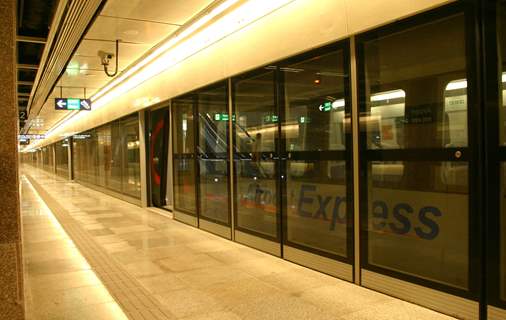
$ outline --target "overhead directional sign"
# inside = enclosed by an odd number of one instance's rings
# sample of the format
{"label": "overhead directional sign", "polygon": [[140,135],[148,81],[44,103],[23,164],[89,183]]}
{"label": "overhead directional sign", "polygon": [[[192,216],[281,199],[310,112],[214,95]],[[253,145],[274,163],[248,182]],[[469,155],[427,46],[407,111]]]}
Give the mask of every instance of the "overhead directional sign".
{"label": "overhead directional sign", "polygon": [[55,98],[55,110],[81,110],[90,111],[91,109],[91,101],[90,99],[68,98]]}

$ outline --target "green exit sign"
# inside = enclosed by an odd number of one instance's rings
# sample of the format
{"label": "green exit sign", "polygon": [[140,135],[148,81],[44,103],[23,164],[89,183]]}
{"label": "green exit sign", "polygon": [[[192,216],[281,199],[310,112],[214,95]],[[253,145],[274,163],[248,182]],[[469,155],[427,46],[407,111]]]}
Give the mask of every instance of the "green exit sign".
{"label": "green exit sign", "polygon": [[[214,115],[214,120],[217,121],[229,121],[230,118],[228,114],[226,113],[218,113]],[[233,116],[233,120],[235,120],[235,116]]]}
{"label": "green exit sign", "polygon": [[299,119],[299,123],[302,124],[306,124],[311,122],[311,121],[310,117],[306,116],[300,116]]}
{"label": "green exit sign", "polygon": [[279,118],[277,115],[265,115],[264,118],[264,122],[267,123],[274,123],[278,122]]}
{"label": "green exit sign", "polygon": [[81,106],[80,105],[80,99],[67,98],[67,109],[70,110],[80,110]]}

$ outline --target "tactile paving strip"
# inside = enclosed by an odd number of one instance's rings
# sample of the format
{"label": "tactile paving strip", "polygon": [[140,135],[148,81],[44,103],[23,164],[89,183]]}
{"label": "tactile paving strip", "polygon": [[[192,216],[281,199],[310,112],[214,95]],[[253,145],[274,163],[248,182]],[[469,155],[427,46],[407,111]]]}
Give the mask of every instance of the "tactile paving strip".
{"label": "tactile paving strip", "polygon": [[97,275],[128,317],[133,320],[143,319],[148,320],[155,319],[160,320],[175,319],[168,311],[165,311],[158,301],[150,295],[150,293],[99,245],[63,207],[34,179],[30,175],[25,175],[52,212]]}

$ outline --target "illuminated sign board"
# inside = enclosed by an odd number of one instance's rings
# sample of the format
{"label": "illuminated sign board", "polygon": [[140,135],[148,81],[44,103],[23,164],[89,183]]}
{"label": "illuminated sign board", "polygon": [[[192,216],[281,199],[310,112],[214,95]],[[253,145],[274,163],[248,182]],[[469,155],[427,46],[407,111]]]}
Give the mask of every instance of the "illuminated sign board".
{"label": "illuminated sign board", "polygon": [[78,140],[82,140],[86,139],[91,138],[91,134],[77,134],[73,136],[73,139]]}
{"label": "illuminated sign board", "polygon": [[306,124],[311,122],[311,121],[310,117],[306,116],[300,116],[299,119],[299,123],[302,124]]}
{"label": "illuminated sign board", "polygon": [[41,140],[45,139],[45,135],[41,134],[20,134],[22,135],[18,135],[18,140],[31,140],[29,139],[37,140]]}
{"label": "illuminated sign board", "polygon": [[319,111],[324,112],[328,112],[332,110],[343,110],[345,106],[345,100],[343,99],[339,99],[332,102],[328,101],[325,102],[318,107]]}
{"label": "illuminated sign board", "polygon": [[279,117],[276,115],[265,115],[264,118],[264,122],[267,123],[274,123],[278,122]]}
{"label": "illuminated sign board", "polygon": [[[226,113],[218,113],[214,115],[214,120],[217,121],[229,121],[230,116]],[[233,121],[235,121],[235,115],[233,115],[232,118]]]}
{"label": "illuminated sign board", "polygon": [[55,98],[55,110],[81,110],[90,111],[91,109],[91,101],[90,99],[68,98]]}

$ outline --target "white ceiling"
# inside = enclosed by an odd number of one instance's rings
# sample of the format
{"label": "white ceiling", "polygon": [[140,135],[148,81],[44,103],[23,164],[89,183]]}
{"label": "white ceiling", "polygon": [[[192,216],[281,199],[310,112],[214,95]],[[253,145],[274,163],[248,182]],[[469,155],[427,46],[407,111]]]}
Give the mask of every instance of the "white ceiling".
{"label": "white ceiling", "polygon": [[[120,40],[119,49],[119,66],[120,72],[139,58],[147,51],[171,34],[197,14],[211,4],[214,0],[108,0],[103,9],[80,44],[67,67],[67,71],[63,75],[37,117],[43,120],[43,126],[38,128],[31,127],[29,133],[44,133],[73,111],[54,111],[54,97],[71,97],[80,98],[89,97],[114,78],[109,77],[104,73],[98,53],[99,50],[115,53],[115,40]],[[112,58],[109,68],[109,72],[114,72],[116,61]]]}

